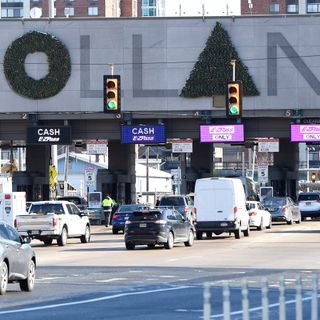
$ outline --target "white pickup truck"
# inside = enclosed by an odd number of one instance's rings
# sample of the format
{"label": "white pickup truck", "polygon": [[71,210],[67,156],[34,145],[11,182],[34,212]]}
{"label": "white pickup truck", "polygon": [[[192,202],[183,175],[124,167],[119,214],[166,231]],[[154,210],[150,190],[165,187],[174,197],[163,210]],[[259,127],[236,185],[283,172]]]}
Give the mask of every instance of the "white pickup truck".
{"label": "white pickup truck", "polygon": [[27,215],[17,215],[16,217],[15,226],[19,234],[23,237],[30,237],[42,241],[47,245],[51,245],[53,240],[56,239],[59,246],[63,246],[67,244],[67,239],[79,237],[82,243],[88,243],[90,240],[90,225],[88,216],[84,211],[80,211],[76,205],[67,201],[39,201],[31,204]]}

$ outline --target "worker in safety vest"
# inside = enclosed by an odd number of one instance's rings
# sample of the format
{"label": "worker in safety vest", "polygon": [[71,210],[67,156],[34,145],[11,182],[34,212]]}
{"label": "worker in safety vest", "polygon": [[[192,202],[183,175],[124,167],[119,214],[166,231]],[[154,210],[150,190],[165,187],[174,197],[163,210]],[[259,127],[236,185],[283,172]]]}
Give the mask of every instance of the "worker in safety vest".
{"label": "worker in safety vest", "polygon": [[112,198],[107,194],[106,195],[102,202],[102,205],[105,217],[105,223],[106,227],[108,227],[110,223],[110,220],[112,209],[114,202]]}

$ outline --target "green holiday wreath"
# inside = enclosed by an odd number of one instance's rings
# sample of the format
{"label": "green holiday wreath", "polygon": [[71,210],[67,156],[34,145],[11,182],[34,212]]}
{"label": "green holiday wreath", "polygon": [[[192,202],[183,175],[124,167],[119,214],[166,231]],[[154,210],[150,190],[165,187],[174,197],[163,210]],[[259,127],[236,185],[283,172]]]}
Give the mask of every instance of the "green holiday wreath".
{"label": "green holiday wreath", "polygon": [[[13,41],[6,51],[4,58],[4,72],[7,80],[14,91],[23,96],[33,99],[45,99],[56,95],[64,88],[71,74],[71,61],[69,53],[63,43],[53,36],[49,34],[32,31]],[[27,74],[24,66],[27,55],[37,52],[42,52],[46,54],[48,58],[48,63],[49,69],[48,73],[44,78],[37,80],[34,79]]]}

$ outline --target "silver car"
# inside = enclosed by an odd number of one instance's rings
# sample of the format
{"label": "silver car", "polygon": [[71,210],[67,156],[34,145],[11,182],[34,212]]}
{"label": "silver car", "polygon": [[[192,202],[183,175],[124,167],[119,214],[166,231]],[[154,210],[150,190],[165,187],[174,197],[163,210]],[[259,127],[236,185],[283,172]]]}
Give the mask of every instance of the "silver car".
{"label": "silver car", "polygon": [[270,212],[272,217],[272,221],[280,221],[287,222],[287,224],[293,224],[293,222],[300,223],[301,221],[301,215],[300,211],[299,206],[295,204],[293,200],[289,197],[269,197],[271,198],[266,198],[263,200],[263,204],[266,209]]}
{"label": "silver car", "polygon": [[32,291],[35,283],[36,261],[35,253],[29,244],[22,239],[14,228],[2,221],[0,221],[0,296],[6,293],[8,283],[19,282],[22,291]]}

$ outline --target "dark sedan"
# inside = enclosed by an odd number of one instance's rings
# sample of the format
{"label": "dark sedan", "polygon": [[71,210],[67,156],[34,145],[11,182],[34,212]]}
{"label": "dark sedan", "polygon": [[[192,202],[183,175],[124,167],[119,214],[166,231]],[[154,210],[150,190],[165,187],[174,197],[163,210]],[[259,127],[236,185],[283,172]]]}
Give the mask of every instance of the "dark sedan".
{"label": "dark sedan", "polygon": [[192,223],[184,218],[179,212],[174,209],[155,208],[157,209],[153,209],[134,212],[126,222],[125,227],[125,245],[128,250],[133,250],[136,245],[146,245],[150,248],[154,248],[156,244],[163,245],[167,249],[172,249],[175,243],[181,242],[185,244],[185,246],[192,246],[194,239],[194,227]]}
{"label": "dark sedan", "polygon": [[35,254],[30,245],[24,242],[14,228],[1,221],[0,222],[0,296],[6,293],[8,283],[15,282],[19,282],[22,291],[32,291],[35,283],[36,259]]}
{"label": "dark sedan", "polygon": [[268,198],[265,198],[263,202],[264,207],[270,212],[272,217],[272,221],[279,222],[286,222],[289,224],[293,224],[293,222],[300,223],[301,221],[301,215],[299,207],[294,202],[290,197],[272,197]]}
{"label": "dark sedan", "polygon": [[120,231],[124,231],[125,226],[125,222],[127,221],[134,211],[137,211],[145,209],[150,207],[150,205],[144,204],[123,204],[118,207],[118,208],[114,213],[112,217],[112,230],[113,234],[117,234]]}

